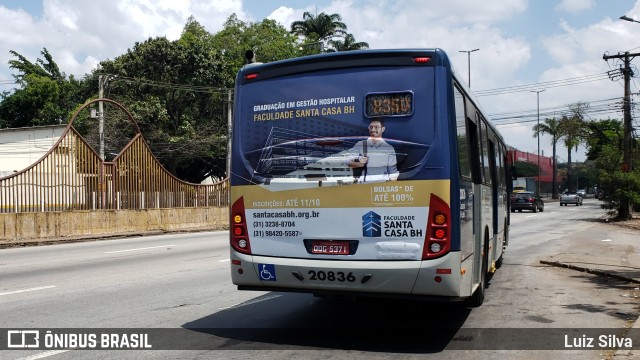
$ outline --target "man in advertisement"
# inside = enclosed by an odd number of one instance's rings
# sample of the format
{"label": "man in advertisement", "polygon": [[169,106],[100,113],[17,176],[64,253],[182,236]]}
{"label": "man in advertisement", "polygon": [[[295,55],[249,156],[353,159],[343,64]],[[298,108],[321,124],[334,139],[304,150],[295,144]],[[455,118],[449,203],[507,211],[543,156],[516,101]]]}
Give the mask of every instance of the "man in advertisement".
{"label": "man in advertisement", "polygon": [[382,138],[383,133],[385,130],[384,120],[375,118],[370,121],[368,128],[369,134],[369,139],[358,141],[346,154],[345,165],[353,169],[356,178],[358,183],[365,183],[389,181],[394,181],[398,179],[399,173],[397,169],[397,162],[395,149]]}

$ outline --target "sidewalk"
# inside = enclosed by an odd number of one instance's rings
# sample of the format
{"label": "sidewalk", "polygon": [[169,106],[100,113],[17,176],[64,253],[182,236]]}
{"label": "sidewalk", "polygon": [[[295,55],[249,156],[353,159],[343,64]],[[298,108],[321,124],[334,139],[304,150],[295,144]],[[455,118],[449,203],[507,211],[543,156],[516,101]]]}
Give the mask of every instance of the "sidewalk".
{"label": "sidewalk", "polygon": [[[636,284],[640,284],[640,214],[635,213],[634,219],[626,223],[607,224],[611,227],[610,239],[603,239],[599,245],[594,247],[585,247],[572,249],[571,252],[557,254],[540,260],[540,263],[552,266],[561,267],[622,280]],[[640,341],[640,339],[633,339],[636,350],[619,349],[614,352],[613,359],[620,360],[640,360],[640,350],[636,341]],[[637,332],[640,328],[640,322],[637,317],[632,326]],[[555,201],[550,199],[545,199],[545,203]]]}

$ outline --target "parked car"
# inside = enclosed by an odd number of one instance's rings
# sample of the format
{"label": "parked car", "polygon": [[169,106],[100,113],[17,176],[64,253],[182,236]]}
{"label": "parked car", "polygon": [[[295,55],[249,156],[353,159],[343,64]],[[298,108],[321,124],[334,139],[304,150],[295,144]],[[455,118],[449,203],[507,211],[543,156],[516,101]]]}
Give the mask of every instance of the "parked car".
{"label": "parked car", "polygon": [[560,196],[560,206],[566,206],[569,204],[574,204],[577,206],[581,206],[583,202],[583,198],[576,193],[572,193],[568,192],[570,193],[565,193]]}
{"label": "parked car", "polygon": [[530,210],[535,213],[539,211],[542,212],[544,211],[544,202],[541,197],[537,194],[533,192],[527,191],[521,191],[523,192],[514,193],[511,198],[511,212],[515,212],[517,209],[520,213],[523,210]]}

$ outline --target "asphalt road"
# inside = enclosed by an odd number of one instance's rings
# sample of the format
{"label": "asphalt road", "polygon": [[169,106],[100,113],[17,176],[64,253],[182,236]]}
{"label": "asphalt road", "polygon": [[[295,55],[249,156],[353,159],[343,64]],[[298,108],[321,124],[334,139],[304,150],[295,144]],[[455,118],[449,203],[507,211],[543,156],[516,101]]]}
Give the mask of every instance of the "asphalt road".
{"label": "asphalt road", "polygon": [[[281,359],[370,359],[423,358],[426,352],[439,359],[527,359],[570,358],[601,359],[610,355],[604,350],[512,350],[531,347],[537,335],[557,332],[557,337],[573,329],[621,329],[638,316],[637,302],[633,297],[635,286],[571,270],[540,265],[540,259],[572,246],[581,246],[617,235],[612,227],[592,221],[603,214],[597,200],[587,199],[582,207],[561,207],[556,203],[547,203],[543,213],[512,213],[511,240],[503,265],[492,278],[484,306],[471,310],[452,305],[392,300],[363,300],[355,302],[334,302],[304,294],[237,291],[230,282],[227,232],[192,233],[0,250],[0,329],[111,329],[115,332],[130,329],[167,331],[166,343],[154,343],[155,350],[9,350],[0,352],[2,359],[158,358]],[[472,347],[465,347],[467,341],[477,344],[479,340],[492,350],[477,351]],[[178,350],[157,350],[176,345],[185,346]]]}

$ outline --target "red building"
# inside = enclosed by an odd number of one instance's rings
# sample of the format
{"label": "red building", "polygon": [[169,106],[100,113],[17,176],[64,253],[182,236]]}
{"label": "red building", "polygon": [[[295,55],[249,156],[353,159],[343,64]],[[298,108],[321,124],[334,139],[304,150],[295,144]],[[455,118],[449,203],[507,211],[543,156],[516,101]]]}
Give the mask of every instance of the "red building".
{"label": "red building", "polygon": [[[553,158],[544,156],[540,156],[539,159],[540,172],[540,176],[539,180],[541,184],[545,183],[552,184],[553,168]],[[511,161],[516,162],[526,162],[538,166],[538,156],[539,155],[521,151],[511,147],[509,147],[508,152],[508,157]],[[538,180],[538,176],[535,176],[537,182]]]}

